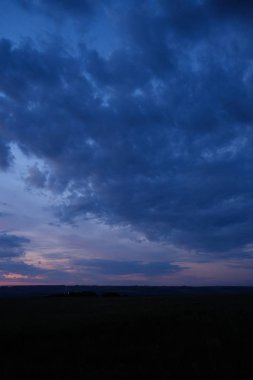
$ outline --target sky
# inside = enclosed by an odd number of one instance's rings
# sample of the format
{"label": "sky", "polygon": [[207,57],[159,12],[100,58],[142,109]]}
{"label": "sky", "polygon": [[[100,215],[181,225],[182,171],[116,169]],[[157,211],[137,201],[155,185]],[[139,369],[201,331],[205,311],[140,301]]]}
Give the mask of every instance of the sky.
{"label": "sky", "polygon": [[119,285],[253,285],[253,23],[253,1],[246,0],[0,0],[0,285],[55,284]]}

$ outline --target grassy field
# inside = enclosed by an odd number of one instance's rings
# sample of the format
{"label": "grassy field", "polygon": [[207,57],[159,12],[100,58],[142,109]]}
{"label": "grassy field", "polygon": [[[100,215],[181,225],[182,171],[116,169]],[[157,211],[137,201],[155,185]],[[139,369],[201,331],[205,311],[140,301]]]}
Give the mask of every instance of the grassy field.
{"label": "grassy field", "polygon": [[141,379],[171,379],[193,375],[196,378],[202,379],[208,376],[248,377],[253,374],[252,362],[253,344],[253,295],[224,296],[165,297],[73,298],[52,297],[24,299],[0,299],[0,330],[1,346],[0,351],[0,379],[7,379],[74,379],[131,379],[135,377]]}

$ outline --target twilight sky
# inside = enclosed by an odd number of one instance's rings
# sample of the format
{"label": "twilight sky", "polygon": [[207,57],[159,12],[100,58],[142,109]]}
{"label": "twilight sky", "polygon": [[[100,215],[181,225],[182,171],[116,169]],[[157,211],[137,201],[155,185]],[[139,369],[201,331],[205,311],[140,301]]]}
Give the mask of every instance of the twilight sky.
{"label": "twilight sky", "polygon": [[23,284],[233,285],[253,285],[253,2],[249,0],[0,0],[0,285]]}

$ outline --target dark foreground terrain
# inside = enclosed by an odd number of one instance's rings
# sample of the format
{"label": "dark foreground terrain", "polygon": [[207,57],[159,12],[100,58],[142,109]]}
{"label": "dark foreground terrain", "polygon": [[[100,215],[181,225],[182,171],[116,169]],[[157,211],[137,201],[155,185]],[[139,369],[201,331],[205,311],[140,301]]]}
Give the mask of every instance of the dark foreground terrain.
{"label": "dark foreground terrain", "polygon": [[7,379],[100,379],[172,379],[181,377],[186,378],[193,375],[196,380],[211,377],[250,378],[253,374],[253,294],[227,295],[221,294],[215,295],[194,295],[154,297],[96,297],[92,298],[74,297],[0,298],[0,379]]}

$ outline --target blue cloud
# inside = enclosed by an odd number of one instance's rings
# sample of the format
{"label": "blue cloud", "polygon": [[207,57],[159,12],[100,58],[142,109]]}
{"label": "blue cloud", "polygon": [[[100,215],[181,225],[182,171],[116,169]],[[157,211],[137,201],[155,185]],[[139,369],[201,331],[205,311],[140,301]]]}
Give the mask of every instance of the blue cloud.
{"label": "blue cloud", "polygon": [[20,257],[24,254],[24,249],[25,245],[29,243],[31,241],[25,237],[6,233],[1,231],[0,236],[0,259]]}
{"label": "blue cloud", "polygon": [[156,276],[169,274],[178,272],[184,269],[178,265],[167,262],[153,262],[147,263],[139,261],[121,261],[113,260],[91,259],[82,259],[80,260],[74,260],[72,264],[78,265],[79,269],[81,267],[90,269],[95,273],[97,272],[102,274],[111,275],[120,275],[139,274],[143,274],[149,276]]}
{"label": "blue cloud", "polygon": [[[0,120],[4,128],[0,128],[0,165],[6,168],[11,161],[7,146],[13,141],[27,154],[33,154],[46,162],[50,169],[46,178],[36,170],[29,174],[30,185],[43,186],[57,194],[68,194],[55,212],[62,222],[72,222],[80,218],[93,218],[107,224],[127,225],[144,234],[149,240],[164,241],[217,256],[252,243],[253,184],[251,177],[253,166],[252,145],[253,141],[252,44],[253,31],[248,17],[252,12],[251,2],[223,1],[189,1],[141,3],[138,8],[131,2],[105,2],[101,9],[114,15],[117,20],[117,33],[122,42],[119,48],[113,50],[105,57],[98,49],[90,48],[80,41],[78,53],[72,54],[53,38],[50,43],[38,46],[28,42],[16,45],[5,39],[0,40],[0,92],[5,95],[0,98]],[[71,17],[78,13],[78,20],[90,2],[45,2],[39,2],[39,7],[54,13],[60,8],[66,10],[71,6]],[[98,9],[92,4],[94,13]]]}
{"label": "blue cloud", "polygon": [[13,156],[12,156],[10,148],[6,142],[2,139],[0,137],[0,170],[4,170],[8,169],[13,160]]}
{"label": "blue cloud", "polygon": [[91,15],[95,7],[91,0],[45,0],[16,0],[19,5],[25,9],[29,11],[35,11],[48,13],[50,15],[56,15],[58,11],[66,13],[65,16],[69,14],[74,16],[85,15]]}

